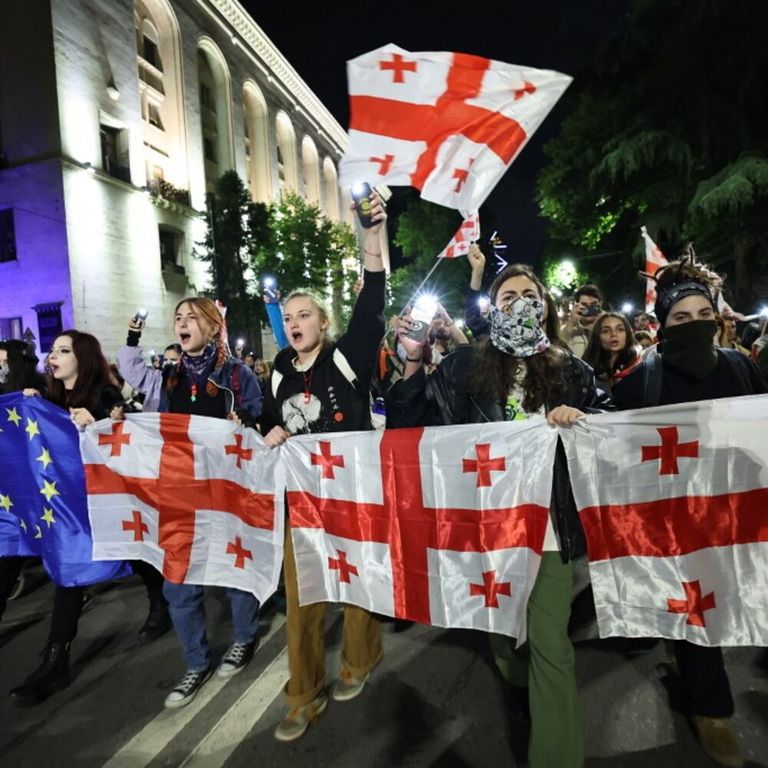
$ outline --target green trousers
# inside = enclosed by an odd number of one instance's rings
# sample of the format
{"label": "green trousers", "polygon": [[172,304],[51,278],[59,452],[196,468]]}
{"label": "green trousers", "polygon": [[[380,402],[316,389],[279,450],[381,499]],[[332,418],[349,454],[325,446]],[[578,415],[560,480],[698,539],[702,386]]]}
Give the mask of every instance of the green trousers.
{"label": "green trousers", "polygon": [[574,650],[567,633],[571,604],[572,564],[563,564],[558,552],[543,552],[539,572],[527,606],[527,644],[515,650],[515,640],[498,634],[488,635],[499,671],[509,684],[528,688],[531,723],[528,760],[530,768],[582,768],[584,761],[584,723],[576,680]]}

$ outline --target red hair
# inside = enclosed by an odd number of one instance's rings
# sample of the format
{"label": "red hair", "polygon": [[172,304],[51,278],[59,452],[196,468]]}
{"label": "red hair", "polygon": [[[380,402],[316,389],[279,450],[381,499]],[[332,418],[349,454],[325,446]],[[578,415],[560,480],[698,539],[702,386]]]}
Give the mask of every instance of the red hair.
{"label": "red hair", "polygon": [[[213,331],[211,340],[216,343],[217,353],[214,369],[220,369],[229,357],[230,353],[226,340],[226,327],[224,318],[218,306],[210,299],[203,297],[191,297],[181,300],[176,306],[174,312],[174,318],[182,305],[187,304],[204,320],[209,329]],[[170,392],[177,386],[180,368],[180,363],[175,368],[167,378],[166,389]],[[219,389],[209,380],[206,384],[206,392],[211,396],[217,396]]]}

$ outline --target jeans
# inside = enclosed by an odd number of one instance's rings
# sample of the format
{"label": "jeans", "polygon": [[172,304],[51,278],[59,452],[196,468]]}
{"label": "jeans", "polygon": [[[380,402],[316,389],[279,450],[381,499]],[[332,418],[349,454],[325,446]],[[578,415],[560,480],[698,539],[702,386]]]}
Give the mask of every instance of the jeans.
{"label": "jeans", "polygon": [[[204,600],[204,589],[201,585],[177,584],[166,581],[163,588],[164,595],[169,605],[169,610],[174,627],[182,647],[182,653],[189,671],[203,671],[209,668],[212,662],[212,655],[206,632],[206,620]],[[244,644],[255,642],[258,636],[259,626],[259,600],[249,592],[227,587],[234,628],[234,642]]]}

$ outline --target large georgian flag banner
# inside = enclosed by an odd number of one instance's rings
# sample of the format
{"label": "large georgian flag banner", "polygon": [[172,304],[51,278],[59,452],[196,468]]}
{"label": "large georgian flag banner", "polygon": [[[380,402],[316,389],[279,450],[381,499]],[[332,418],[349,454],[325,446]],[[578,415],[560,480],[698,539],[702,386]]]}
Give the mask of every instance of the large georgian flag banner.
{"label": "large georgian flag banner", "polygon": [[94,562],[92,555],[92,533],[88,515],[85,480],[78,445],[78,432],[68,412],[39,397],[26,397],[20,392],[0,396],[0,547],[0,556],[40,557],[47,572],[56,584],[65,587],[82,586],[130,575],[130,568],[122,562]]}
{"label": "large georgian flag banner", "polygon": [[763,395],[685,404],[587,417],[582,428],[563,430],[573,489],[588,541],[589,565],[601,636],[648,636],[682,639],[704,646],[768,645],[768,396]]}
{"label": "large georgian flag banner", "polygon": [[350,103],[349,145],[340,165],[340,184],[350,186],[357,181],[368,181],[372,184],[409,185],[419,189],[424,199],[468,213],[477,210],[570,83],[571,77],[557,72],[512,65],[473,55],[447,52],[411,53],[391,43],[347,62]]}
{"label": "large georgian flag banner", "polygon": [[439,626],[482,629],[524,639],[526,606],[538,570],[550,504],[553,465],[557,433],[537,417],[524,422],[291,437],[280,449],[286,460],[287,496],[302,604],[326,601],[352,603],[379,613]]}
{"label": "large georgian flag banner", "polygon": [[131,414],[124,422],[101,421],[87,429],[80,444],[85,467],[91,525],[94,533],[94,559],[141,559],[153,565],[171,582],[232,587],[251,592],[263,602],[276,590],[283,555],[283,494],[277,491],[279,453],[269,449],[255,430],[238,428],[229,420],[177,414]]}

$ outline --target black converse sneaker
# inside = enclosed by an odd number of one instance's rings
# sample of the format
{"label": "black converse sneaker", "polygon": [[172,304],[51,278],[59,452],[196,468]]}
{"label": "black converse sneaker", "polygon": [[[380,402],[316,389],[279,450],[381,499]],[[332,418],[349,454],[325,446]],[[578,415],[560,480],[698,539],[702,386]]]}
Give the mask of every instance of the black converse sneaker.
{"label": "black converse sneaker", "polygon": [[164,704],[166,708],[178,708],[183,707],[190,703],[203,685],[212,676],[212,668],[201,671],[188,671],[168,695],[165,700]]}
{"label": "black converse sneaker", "polygon": [[252,658],[256,647],[256,642],[246,643],[248,644],[234,642],[223,656],[216,673],[218,678],[229,678],[241,672],[248,664]]}

